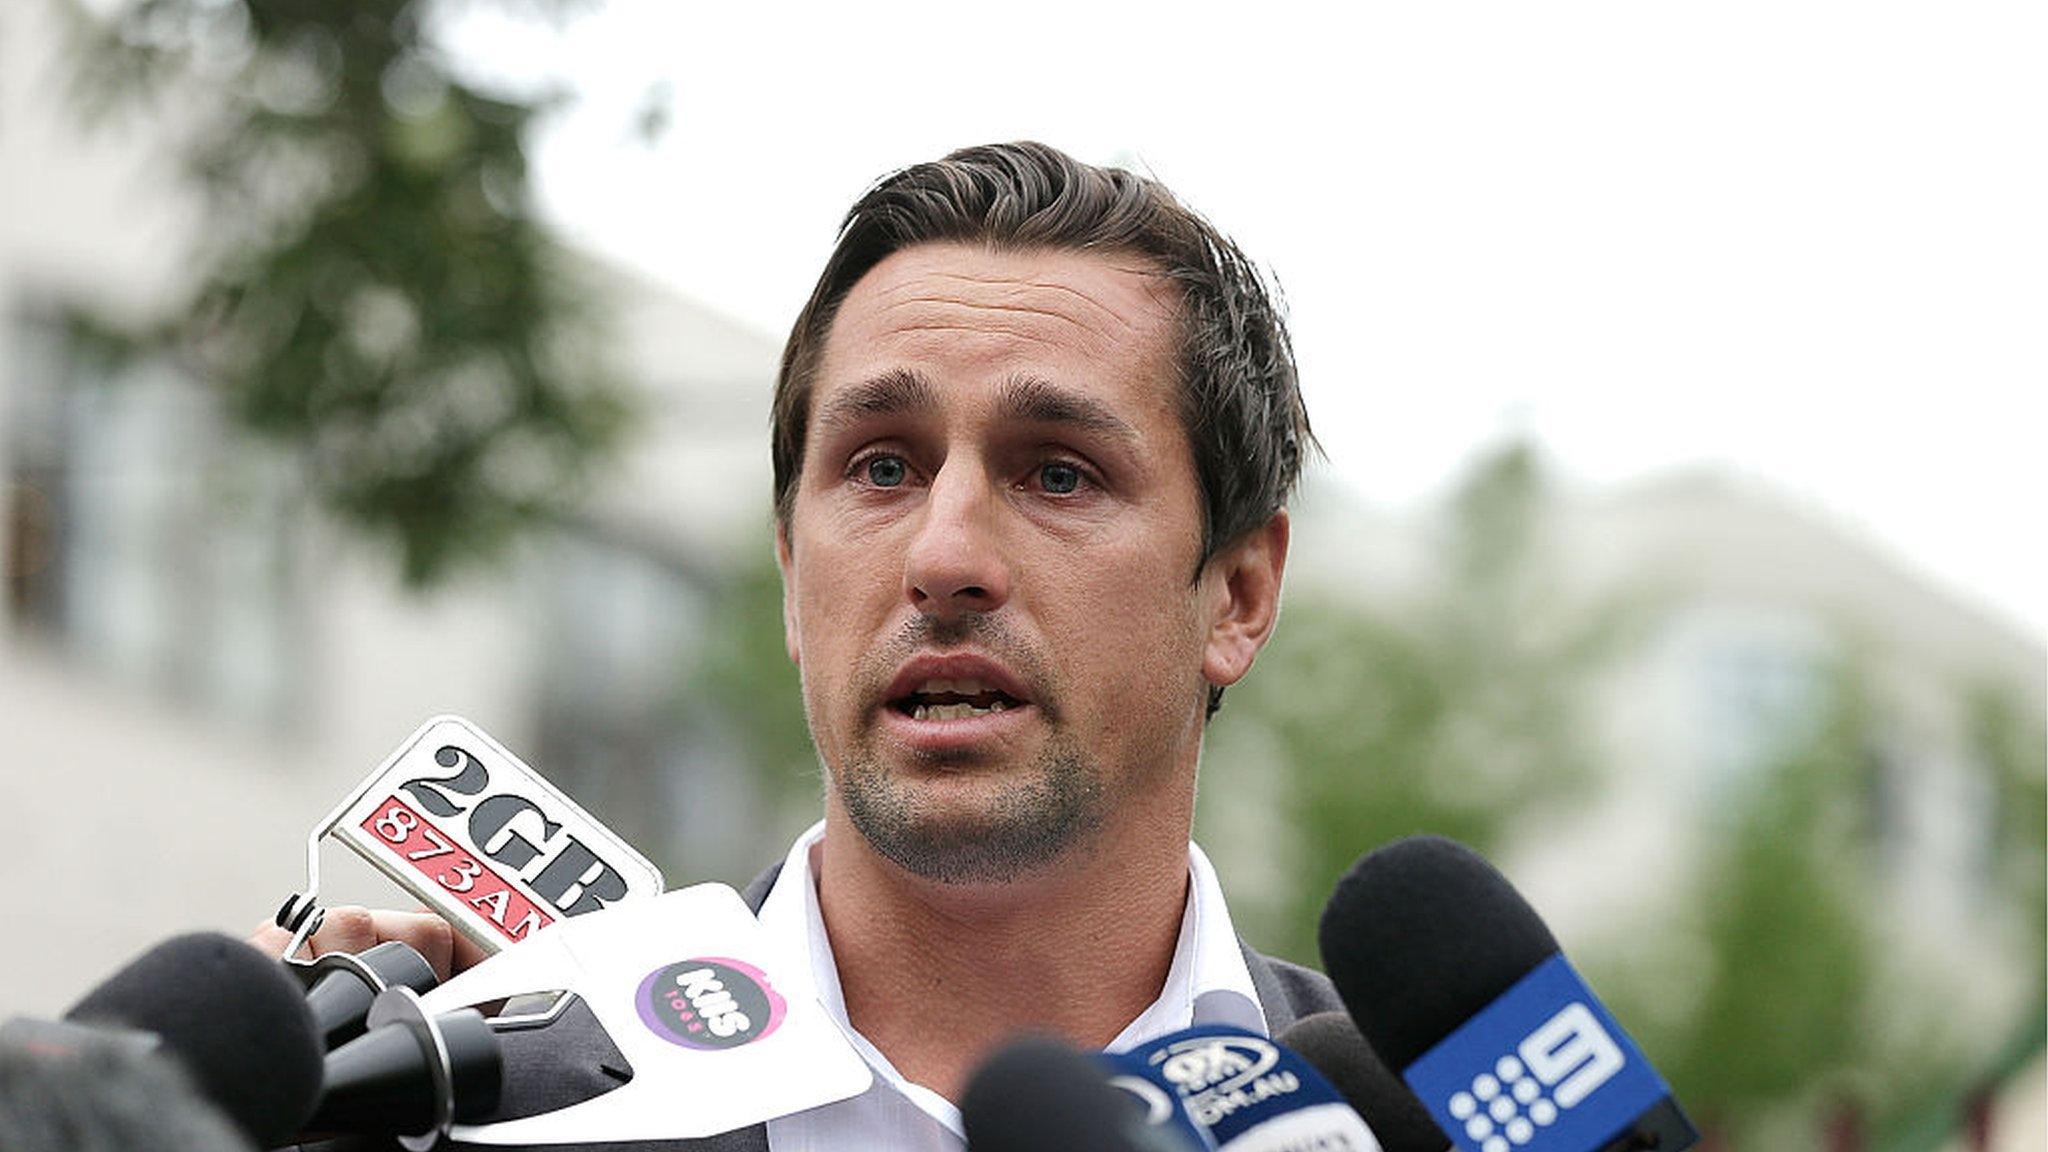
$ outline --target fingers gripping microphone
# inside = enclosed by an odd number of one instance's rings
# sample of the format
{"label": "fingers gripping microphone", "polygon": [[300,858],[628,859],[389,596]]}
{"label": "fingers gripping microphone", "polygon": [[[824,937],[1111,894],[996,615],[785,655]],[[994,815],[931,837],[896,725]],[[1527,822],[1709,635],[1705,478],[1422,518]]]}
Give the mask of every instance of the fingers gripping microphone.
{"label": "fingers gripping microphone", "polygon": [[1645,1148],[1682,1152],[1698,1137],[1658,1074],[1569,965],[1539,917],[1501,875],[1475,853],[1447,839],[1416,836],[1364,856],[1340,882],[1323,915],[1319,936],[1325,967],[1370,1047],[1402,1076],[1452,1142],[1468,1152],[1616,1152]]}
{"label": "fingers gripping microphone", "polygon": [[312,1108],[321,1082],[321,1047],[301,988],[280,962],[231,937],[216,933],[196,933],[172,938],[145,953],[92,990],[64,1016],[68,1023],[145,1032],[185,1067],[200,1092],[262,1148],[280,1144],[299,1131]]}
{"label": "fingers gripping microphone", "polygon": [[1275,1039],[1300,1055],[1327,1078],[1333,1086],[1370,1127],[1385,1152],[1445,1152],[1450,1143],[1415,1094],[1379,1059],[1348,1014],[1335,1011],[1312,1014],[1298,1021]]}

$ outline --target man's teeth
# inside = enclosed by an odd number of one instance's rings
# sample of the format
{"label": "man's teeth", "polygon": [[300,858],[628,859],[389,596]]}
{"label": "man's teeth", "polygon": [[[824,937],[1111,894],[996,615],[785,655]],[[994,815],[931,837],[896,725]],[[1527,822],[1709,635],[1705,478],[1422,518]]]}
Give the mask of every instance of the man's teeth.
{"label": "man's teeth", "polygon": [[985,708],[968,703],[938,704],[917,704],[911,711],[912,718],[919,721],[964,719],[974,716],[1006,711],[1010,705],[1003,701],[995,701]]}

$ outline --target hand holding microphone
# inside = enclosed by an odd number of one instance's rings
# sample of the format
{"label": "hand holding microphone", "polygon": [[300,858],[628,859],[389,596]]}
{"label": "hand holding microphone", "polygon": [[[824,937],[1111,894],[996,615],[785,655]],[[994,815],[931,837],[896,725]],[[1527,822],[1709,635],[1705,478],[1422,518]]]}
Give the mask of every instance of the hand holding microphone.
{"label": "hand holding microphone", "polygon": [[[332,953],[361,954],[389,942],[404,945],[421,956],[437,980],[445,980],[485,959],[490,954],[456,931],[441,916],[429,911],[404,911],[341,905],[325,909],[320,929],[309,937],[310,955],[315,958]],[[246,942],[271,956],[281,956],[294,934],[268,921],[251,933]]]}

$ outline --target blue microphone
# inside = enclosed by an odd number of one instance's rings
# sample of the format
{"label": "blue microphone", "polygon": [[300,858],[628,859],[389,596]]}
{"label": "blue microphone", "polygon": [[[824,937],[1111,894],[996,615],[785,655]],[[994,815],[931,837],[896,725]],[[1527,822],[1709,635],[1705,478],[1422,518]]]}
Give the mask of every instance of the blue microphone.
{"label": "blue microphone", "polygon": [[1319,1152],[1380,1152],[1380,1145],[1357,1113],[1319,1072],[1298,1054],[1259,1033],[1227,1026],[1197,1026],[1167,1035],[1129,1051],[1104,1056],[1117,1085],[1146,1099],[1138,1084],[1149,1087],[1149,1099],[1177,1102],[1178,1117],[1154,1122],[1193,1134],[1201,1146],[1224,1152],[1277,1152],[1284,1149],[1315,1149]]}
{"label": "blue microphone", "polygon": [[1415,836],[1364,856],[1341,881],[1324,912],[1319,935],[1325,966],[1362,1034],[1389,1067],[1396,1068],[1445,1134],[1464,1152],[1682,1152],[1697,1142],[1698,1134],[1648,1060],[1571,967],[1543,922],[1506,880],[1478,855],[1448,839]]}

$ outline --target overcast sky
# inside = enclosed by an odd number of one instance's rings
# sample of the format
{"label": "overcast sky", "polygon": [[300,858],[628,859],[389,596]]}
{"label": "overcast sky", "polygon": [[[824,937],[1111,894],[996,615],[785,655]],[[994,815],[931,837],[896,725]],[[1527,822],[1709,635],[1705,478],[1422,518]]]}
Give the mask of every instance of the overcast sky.
{"label": "overcast sky", "polygon": [[[1509,429],[1533,433],[1573,481],[1604,484],[1704,462],[1775,484],[1826,510],[1945,586],[2048,634],[2048,534],[2043,533],[2043,396],[2048,380],[2048,5],[1967,3],[1403,4],[1340,15],[1336,6],[1067,4],[725,5],[615,0],[557,31],[470,22],[455,39],[475,67],[566,82],[580,97],[541,138],[537,169],[547,211],[572,235],[780,338],[812,283],[843,210],[876,175],[972,142],[1037,137],[1086,159],[1148,168],[1242,243],[1287,289],[1309,408],[1336,472],[1368,500],[1400,510],[1438,491],[1474,452]],[[649,98],[672,118],[652,147],[630,130]]]}

